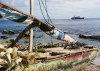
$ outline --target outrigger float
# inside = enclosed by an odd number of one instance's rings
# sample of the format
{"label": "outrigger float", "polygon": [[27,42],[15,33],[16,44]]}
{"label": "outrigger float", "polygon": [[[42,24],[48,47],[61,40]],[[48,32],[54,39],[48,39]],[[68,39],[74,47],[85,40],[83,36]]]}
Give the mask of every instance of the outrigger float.
{"label": "outrigger float", "polygon": [[[62,47],[56,44],[58,46],[47,46],[49,45],[37,47],[38,48],[33,50],[34,52],[23,51],[15,47],[15,46],[18,41],[18,40],[22,38],[24,34],[32,28],[34,27],[38,27],[47,34],[60,40],[61,40],[66,37],[68,37],[68,35],[66,35],[61,31],[56,28],[52,25],[43,23],[43,22],[34,17],[30,15],[28,15],[16,9],[5,4],[0,2],[0,18],[3,18],[11,20],[16,22],[23,23],[27,23],[30,25],[24,29],[14,41],[10,44],[8,48],[0,48],[0,71],[53,71],[61,69],[70,70],[85,63],[87,63],[93,60],[96,56],[98,49],[96,47],[84,45],[80,45],[77,43],[72,44],[68,45],[67,46],[67,42],[64,47],[63,45]],[[58,33],[60,34],[57,34]]]}

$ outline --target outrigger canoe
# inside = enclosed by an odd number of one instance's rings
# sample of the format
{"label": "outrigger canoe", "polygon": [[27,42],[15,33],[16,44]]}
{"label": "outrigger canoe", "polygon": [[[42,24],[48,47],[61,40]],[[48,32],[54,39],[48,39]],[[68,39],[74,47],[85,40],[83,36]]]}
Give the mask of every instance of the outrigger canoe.
{"label": "outrigger canoe", "polygon": [[[69,46],[59,47],[61,46],[47,48],[43,48],[45,52],[34,52],[30,53],[27,51],[22,51],[18,49],[15,47],[14,46],[18,41],[18,40],[22,38],[24,34],[32,28],[34,27],[38,27],[47,34],[53,37],[54,37],[59,40],[62,40],[67,37],[68,39],[69,37],[69,36],[64,34],[62,31],[54,27],[53,25],[44,23],[33,16],[28,15],[14,8],[0,2],[0,18],[2,18],[9,19],[9,20],[21,23],[25,23],[29,24],[29,26],[25,28],[13,42],[9,48],[0,48],[0,71],[54,71],[58,69],[63,69],[68,70],[74,68],[79,65],[84,64],[82,63],[87,63],[92,60],[96,57],[96,52],[97,54],[98,49],[93,47],[87,46],[77,46],[78,48],[74,48],[75,47],[73,46]],[[70,49],[68,48],[73,48],[75,49]],[[11,48],[12,47],[14,48]]]}

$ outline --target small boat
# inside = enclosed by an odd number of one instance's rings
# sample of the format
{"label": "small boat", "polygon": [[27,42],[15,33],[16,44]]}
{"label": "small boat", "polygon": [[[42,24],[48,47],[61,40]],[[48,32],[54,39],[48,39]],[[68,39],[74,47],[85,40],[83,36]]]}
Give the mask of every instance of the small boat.
{"label": "small boat", "polygon": [[84,19],[84,17],[77,16],[73,16],[75,17],[70,18],[74,20],[75,19]]}

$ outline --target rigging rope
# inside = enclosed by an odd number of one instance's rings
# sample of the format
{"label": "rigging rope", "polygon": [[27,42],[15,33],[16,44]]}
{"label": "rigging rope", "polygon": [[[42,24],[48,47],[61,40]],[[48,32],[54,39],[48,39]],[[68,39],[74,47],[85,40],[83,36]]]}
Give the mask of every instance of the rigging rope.
{"label": "rigging rope", "polygon": [[[50,23],[53,25],[53,23],[48,13],[47,7],[47,3],[46,0],[44,0],[46,2],[44,3],[43,4],[43,0],[42,0],[41,1],[44,7],[47,14],[49,24]],[[50,40],[52,45],[53,45],[53,41],[52,36]],[[54,32],[54,31],[53,30],[53,32]],[[50,21],[50,22],[49,22],[49,21]]]}
{"label": "rigging rope", "polygon": [[[41,0],[40,1],[38,0],[41,12],[44,19],[47,24],[52,23],[53,26],[53,23],[48,13],[48,10],[47,10],[47,4],[46,4],[46,0],[45,0],[45,5],[44,3],[43,0]],[[41,6],[41,3],[42,3],[43,7],[44,8],[47,15],[47,19],[45,17],[43,13],[43,11]],[[51,36],[51,40],[50,40],[53,46],[53,41]],[[48,20],[47,20],[48,19]]]}
{"label": "rigging rope", "polygon": [[45,23],[48,23],[43,13],[43,12],[40,0],[38,0],[39,6],[40,6],[40,10],[44,20],[45,20]]}
{"label": "rigging rope", "polygon": [[48,22],[49,24],[49,20],[52,24],[53,26],[53,23],[48,13],[47,7],[46,0],[45,0],[45,4],[44,5],[43,0],[41,0],[41,2],[46,12],[48,18]]}

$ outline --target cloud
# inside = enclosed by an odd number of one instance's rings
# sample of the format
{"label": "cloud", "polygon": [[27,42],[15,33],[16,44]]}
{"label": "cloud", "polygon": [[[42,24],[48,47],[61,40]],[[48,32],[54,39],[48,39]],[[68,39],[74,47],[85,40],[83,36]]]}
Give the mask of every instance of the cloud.
{"label": "cloud", "polygon": [[[68,18],[74,15],[86,16],[87,17],[94,17],[94,13],[93,15],[94,12],[96,16],[99,17],[100,17],[100,16],[97,11],[99,11],[100,9],[100,8],[97,4],[96,6],[96,3],[100,2],[100,0],[47,0],[48,8],[48,10],[53,12],[52,16],[53,15],[55,15],[54,11],[55,12],[56,9],[56,14],[59,19],[60,17],[63,18]],[[91,13],[91,16],[90,15]]]}
{"label": "cloud", "polygon": [[[88,17],[100,17],[99,10],[100,12],[100,5],[99,7],[100,0],[46,0],[48,8],[48,11],[51,17],[54,18],[69,18],[75,15],[76,15],[79,16],[77,15]],[[1,0],[4,2],[11,4],[20,9],[28,12],[29,10],[29,0],[18,0],[20,1],[16,0],[11,1],[13,0]],[[38,1],[39,0],[35,0],[35,15],[41,18],[42,18],[42,17],[39,6]]]}

